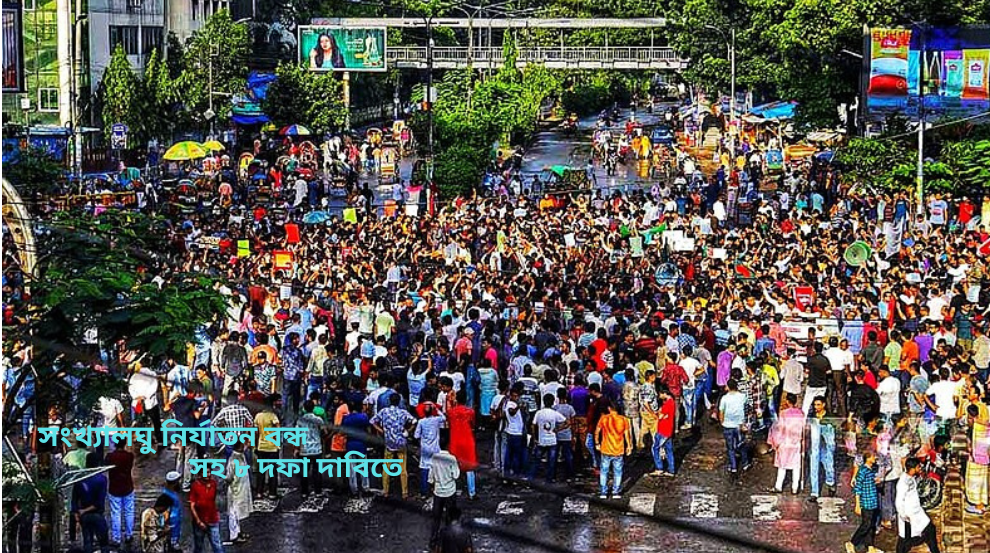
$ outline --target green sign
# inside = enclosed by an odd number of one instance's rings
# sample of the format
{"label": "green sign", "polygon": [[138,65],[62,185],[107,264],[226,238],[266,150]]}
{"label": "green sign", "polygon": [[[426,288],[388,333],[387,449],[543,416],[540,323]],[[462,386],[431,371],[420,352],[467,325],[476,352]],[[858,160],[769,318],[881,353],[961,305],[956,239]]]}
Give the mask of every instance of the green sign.
{"label": "green sign", "polygon": [[299,26],[299,62],[312,70],[321,71],[386,71],[386,28],[345,28],[329,26]]}

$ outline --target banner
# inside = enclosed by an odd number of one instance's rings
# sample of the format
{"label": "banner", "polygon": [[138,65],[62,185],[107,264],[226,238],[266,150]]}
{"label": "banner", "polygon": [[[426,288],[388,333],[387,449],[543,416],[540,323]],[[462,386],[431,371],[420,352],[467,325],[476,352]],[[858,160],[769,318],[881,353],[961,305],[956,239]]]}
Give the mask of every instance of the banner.
{"label": "banner", "polygon": [[314,71],[363,71],[382,72],[386,70],[386,28],[345,28],[330,26],[311,26],[298,26],[299,63]]}
{"label": "banner", "polygon": [[977,26],[944,28],[916,26],[910,29],[871,29],[864,38],[863,93],[867,117],[875,120],[896,114],[917,120],[922,107],[926,118],[936,119],[973,116],[990,110],[990,81],[988,77],[990,62],[990,26]]}

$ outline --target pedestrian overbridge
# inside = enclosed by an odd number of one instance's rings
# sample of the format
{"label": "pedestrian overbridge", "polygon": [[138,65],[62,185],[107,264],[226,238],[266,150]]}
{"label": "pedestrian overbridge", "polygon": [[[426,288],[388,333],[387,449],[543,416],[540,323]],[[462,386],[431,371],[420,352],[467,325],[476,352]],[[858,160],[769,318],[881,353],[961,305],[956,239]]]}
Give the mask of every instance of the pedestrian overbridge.
{"label": "pedestrian overbridge", "polygon": [[[613,69],[680,70],[687,67],[688,60],[681,57],[671,47],[640,47],[618,46],[596,47],[551,46],[547,47],[519,47],[515,65],[520,68],[530,64],[539,64],[552,69]],[[432,47],[432,67],[438,69],[455,69],[471,67],[477,69],[496,69],[504,66],[505,60],[503,47]],[[387,50],[388,66],[405,69],[425,69],[429,67],[428,47],[412,46],[389,46]]]}

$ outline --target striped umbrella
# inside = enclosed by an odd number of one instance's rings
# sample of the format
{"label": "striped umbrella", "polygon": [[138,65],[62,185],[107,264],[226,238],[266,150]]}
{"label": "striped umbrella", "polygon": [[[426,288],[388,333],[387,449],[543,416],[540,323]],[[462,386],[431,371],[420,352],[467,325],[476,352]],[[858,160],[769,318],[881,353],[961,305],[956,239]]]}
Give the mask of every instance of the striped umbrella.
{"label": "striped umbrella", "polygon": [[279,134],[285,136],[306,136],[311,135],[310,130],[305,127],[301,125],[296,124],[283,127],[279,132]]}

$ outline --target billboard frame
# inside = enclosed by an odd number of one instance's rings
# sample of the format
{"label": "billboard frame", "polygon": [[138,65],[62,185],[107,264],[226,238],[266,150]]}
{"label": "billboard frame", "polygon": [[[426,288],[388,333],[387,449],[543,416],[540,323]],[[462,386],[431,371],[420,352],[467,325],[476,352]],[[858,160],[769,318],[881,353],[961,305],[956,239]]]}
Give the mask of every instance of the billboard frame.
{"label": "billboard frame", "polygon": [[[336,25],[309,24],[311,25],[297,25],[297,63],[301,64],[306,70],[321,73],[338,73],[351,72],[374,73],[383,73],[388,71],[387,50],[388,52],[388,27],[384,26],[371,26],[359,28]],[[382,63],[381,67],[368,68],[364,67],[351,67],[324,69],[320,68],[310,68],[308,62],[308,56],[304,56],[303,47],[303,32],[318,29],[352,31],[370,30],[381,31],[382,37],[382,51],[381,53]]]}
{"label": "billboard frame", "polygon": [[[15,38],[14,47],[16,49],[14,65],[16,83],[13,87],[2,86],[2,92],[12,94],[22,93],[26,92],[25,79],[25,71],[24,46],[23,42],[24,34],[22,6],[20,0],[3,0],[2,5],[2,12],[5,17],[9,11],[13,13]],[[5,40],[3,46],[5,50],[9,46]],[[6,66],[0,69],[5,70]]]}

